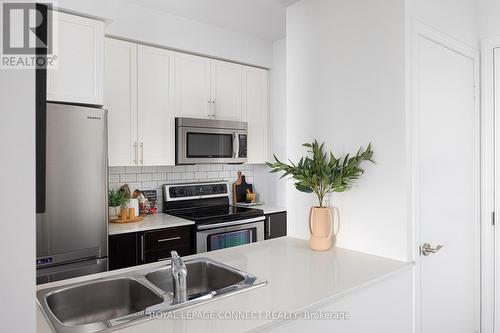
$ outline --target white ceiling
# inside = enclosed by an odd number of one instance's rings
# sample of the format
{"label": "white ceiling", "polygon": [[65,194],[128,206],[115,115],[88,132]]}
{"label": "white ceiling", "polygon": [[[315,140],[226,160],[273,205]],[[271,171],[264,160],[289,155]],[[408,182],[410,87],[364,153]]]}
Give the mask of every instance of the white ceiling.
{"label": "white ceiling", "polygon": [[300,0],[123,0],[139,5],[150,8],[167,12],[172,14],[202,22],[226,29],[254,35],[261,38],[274,41],[284,37],[286,29],[286,7]]}

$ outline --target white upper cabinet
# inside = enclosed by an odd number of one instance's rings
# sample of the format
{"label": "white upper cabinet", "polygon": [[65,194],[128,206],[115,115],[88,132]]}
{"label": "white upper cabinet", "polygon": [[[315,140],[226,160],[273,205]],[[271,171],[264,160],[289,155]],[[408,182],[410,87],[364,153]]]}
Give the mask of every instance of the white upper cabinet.
{"label": "white upper cabinet", "polygon": [[173,105],[172,90],[174,78],[173,72],[174,64],[174,53],[163,49],[139,45],[138,50],[138,113],[139,117],[138,122],[138,135],[140,155],[139,159],[141,165],[171,165],[175,164],[174,146],[175,144],[175,116],[173,110]]}
{"label": "white upper cabinet", "polygon": [[180,117],[203,118],[225,120],[235,120],[240,121],[242,118],[242,66],[232,63],[214,60],[208,58],[180,53],[176,53],[175,60],[175,114]]}
{"label": "white upper cabinet", "polygon": [[212,60],[212,104],[212,115],[219,120],[231,120],[240,121],[242,118],[242,66],[240,65],[227,62]]}
{"label": "white upper cabinet", "polygon": [[175,85],[175,114],[182,117],[203,118],[208,118],[211,113],[211,78],[210,74],[211,66],[211,60],[207,58],[180,53],[175,53],[175,70],[176,74]]}
{"label": "white upper cabinet", "polygon": [[54,12],[54,38],[53,42],[55,59],[54,68],[49,68],[47,72],[47,100],[52,101],[102,105],[103,101],[104,47],[104,22],[60,12]]}
{"label": "white upper cabinet", "polygon": [[263,163],[269,159],[268,135],[269,109],[269,92],[268,71],[260,69],[167,50],[114,39],[106,37],[105,48],[105,68],[104,107],[108,110],[109,146],[109,166],[147,165],[175,165],[175,117],[187,117],[248,122],[248,163]]}
{"label": "white upper cabinet", "polygon": [[138,115],[137,102],[137,44],[127,42],[108,38],[107,37],[105,49],[105,74],[104,97],[104,106],[108,111],[108,153],[110,166],[121,166],[136,165],[138,162],[138,156],[137,119]]}
{"label": "white upper cabinet", "polygon": [[266,70],[243,66],[243,118],[248,124],[248,163],[265,163],[269,158],[268,128],[269,118],[269,102],[268,91],[269,87],[268,76],[268,71]]}

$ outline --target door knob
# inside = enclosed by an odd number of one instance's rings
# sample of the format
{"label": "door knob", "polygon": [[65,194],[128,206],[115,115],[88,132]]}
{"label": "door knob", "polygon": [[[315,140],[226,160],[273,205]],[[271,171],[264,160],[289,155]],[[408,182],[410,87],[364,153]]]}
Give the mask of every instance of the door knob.
{"label": "door knob", "polygon": [[436,253],[437,252],[444,247],[441,245],[437,245],[436,248],[432,248],[430,244],[428,243],[424,243],[421,247],[421,254],[425,256]]}

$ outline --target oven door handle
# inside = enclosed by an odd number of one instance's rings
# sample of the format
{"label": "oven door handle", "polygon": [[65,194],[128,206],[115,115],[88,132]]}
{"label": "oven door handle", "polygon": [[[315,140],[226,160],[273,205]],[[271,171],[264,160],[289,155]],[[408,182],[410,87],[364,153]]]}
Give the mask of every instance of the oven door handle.
{"label": "oven door handle", "polygon": [[232,221],[213,224],[201,225],[197,226],[197,230],[204,230],[213,229],[232,226],[241,225],[251,223],[260,222],[265,220],[265,216],[260,216],[262,217],[258,217],[249,219]]}

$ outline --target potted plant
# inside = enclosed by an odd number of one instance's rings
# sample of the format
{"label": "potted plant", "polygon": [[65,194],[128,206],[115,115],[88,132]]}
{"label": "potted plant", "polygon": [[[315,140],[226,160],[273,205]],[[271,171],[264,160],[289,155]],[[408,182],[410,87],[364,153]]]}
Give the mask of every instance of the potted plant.
{"label": "potted plant", "polygon": [[364,170],[360,168],[360,164],[364,161],[372,161],[373,152],[370,143],[364,151],[361,147],[354,156],[347,155],[343,157],[336,158],[330,151],[329,154],[323,153],[324,143],[320,144],[316,141],[303,144],[304,147],[309,148],[308,152],[313,156],[302,157],[297,163],[290,162],[290,164],[283,163],[274,155],[275,163],[266,162],[271,169],[271,172],[283,172],[282,178],[289,177],[295,181],[294,185],[297,190],[307,193],[313,193],[317,196],[319,205],[310,208],[309,225],[311,236],[309,242],[311,249],[320,251],[328,250],[335,241],[335,235],[333,235],[333,221],[330,207],[325,207],[324,200],[327,195],[332,192],[343,192],[351,188],[353,182],[363,174]]}
{"label": "potted plant", "polygon": [[119,217],[120,213],[122,207],[126,207],[129,201],[129,197],[125,192],[120,190],[110,189],[108,193],[109,218],[111,219],[115,219]]}

